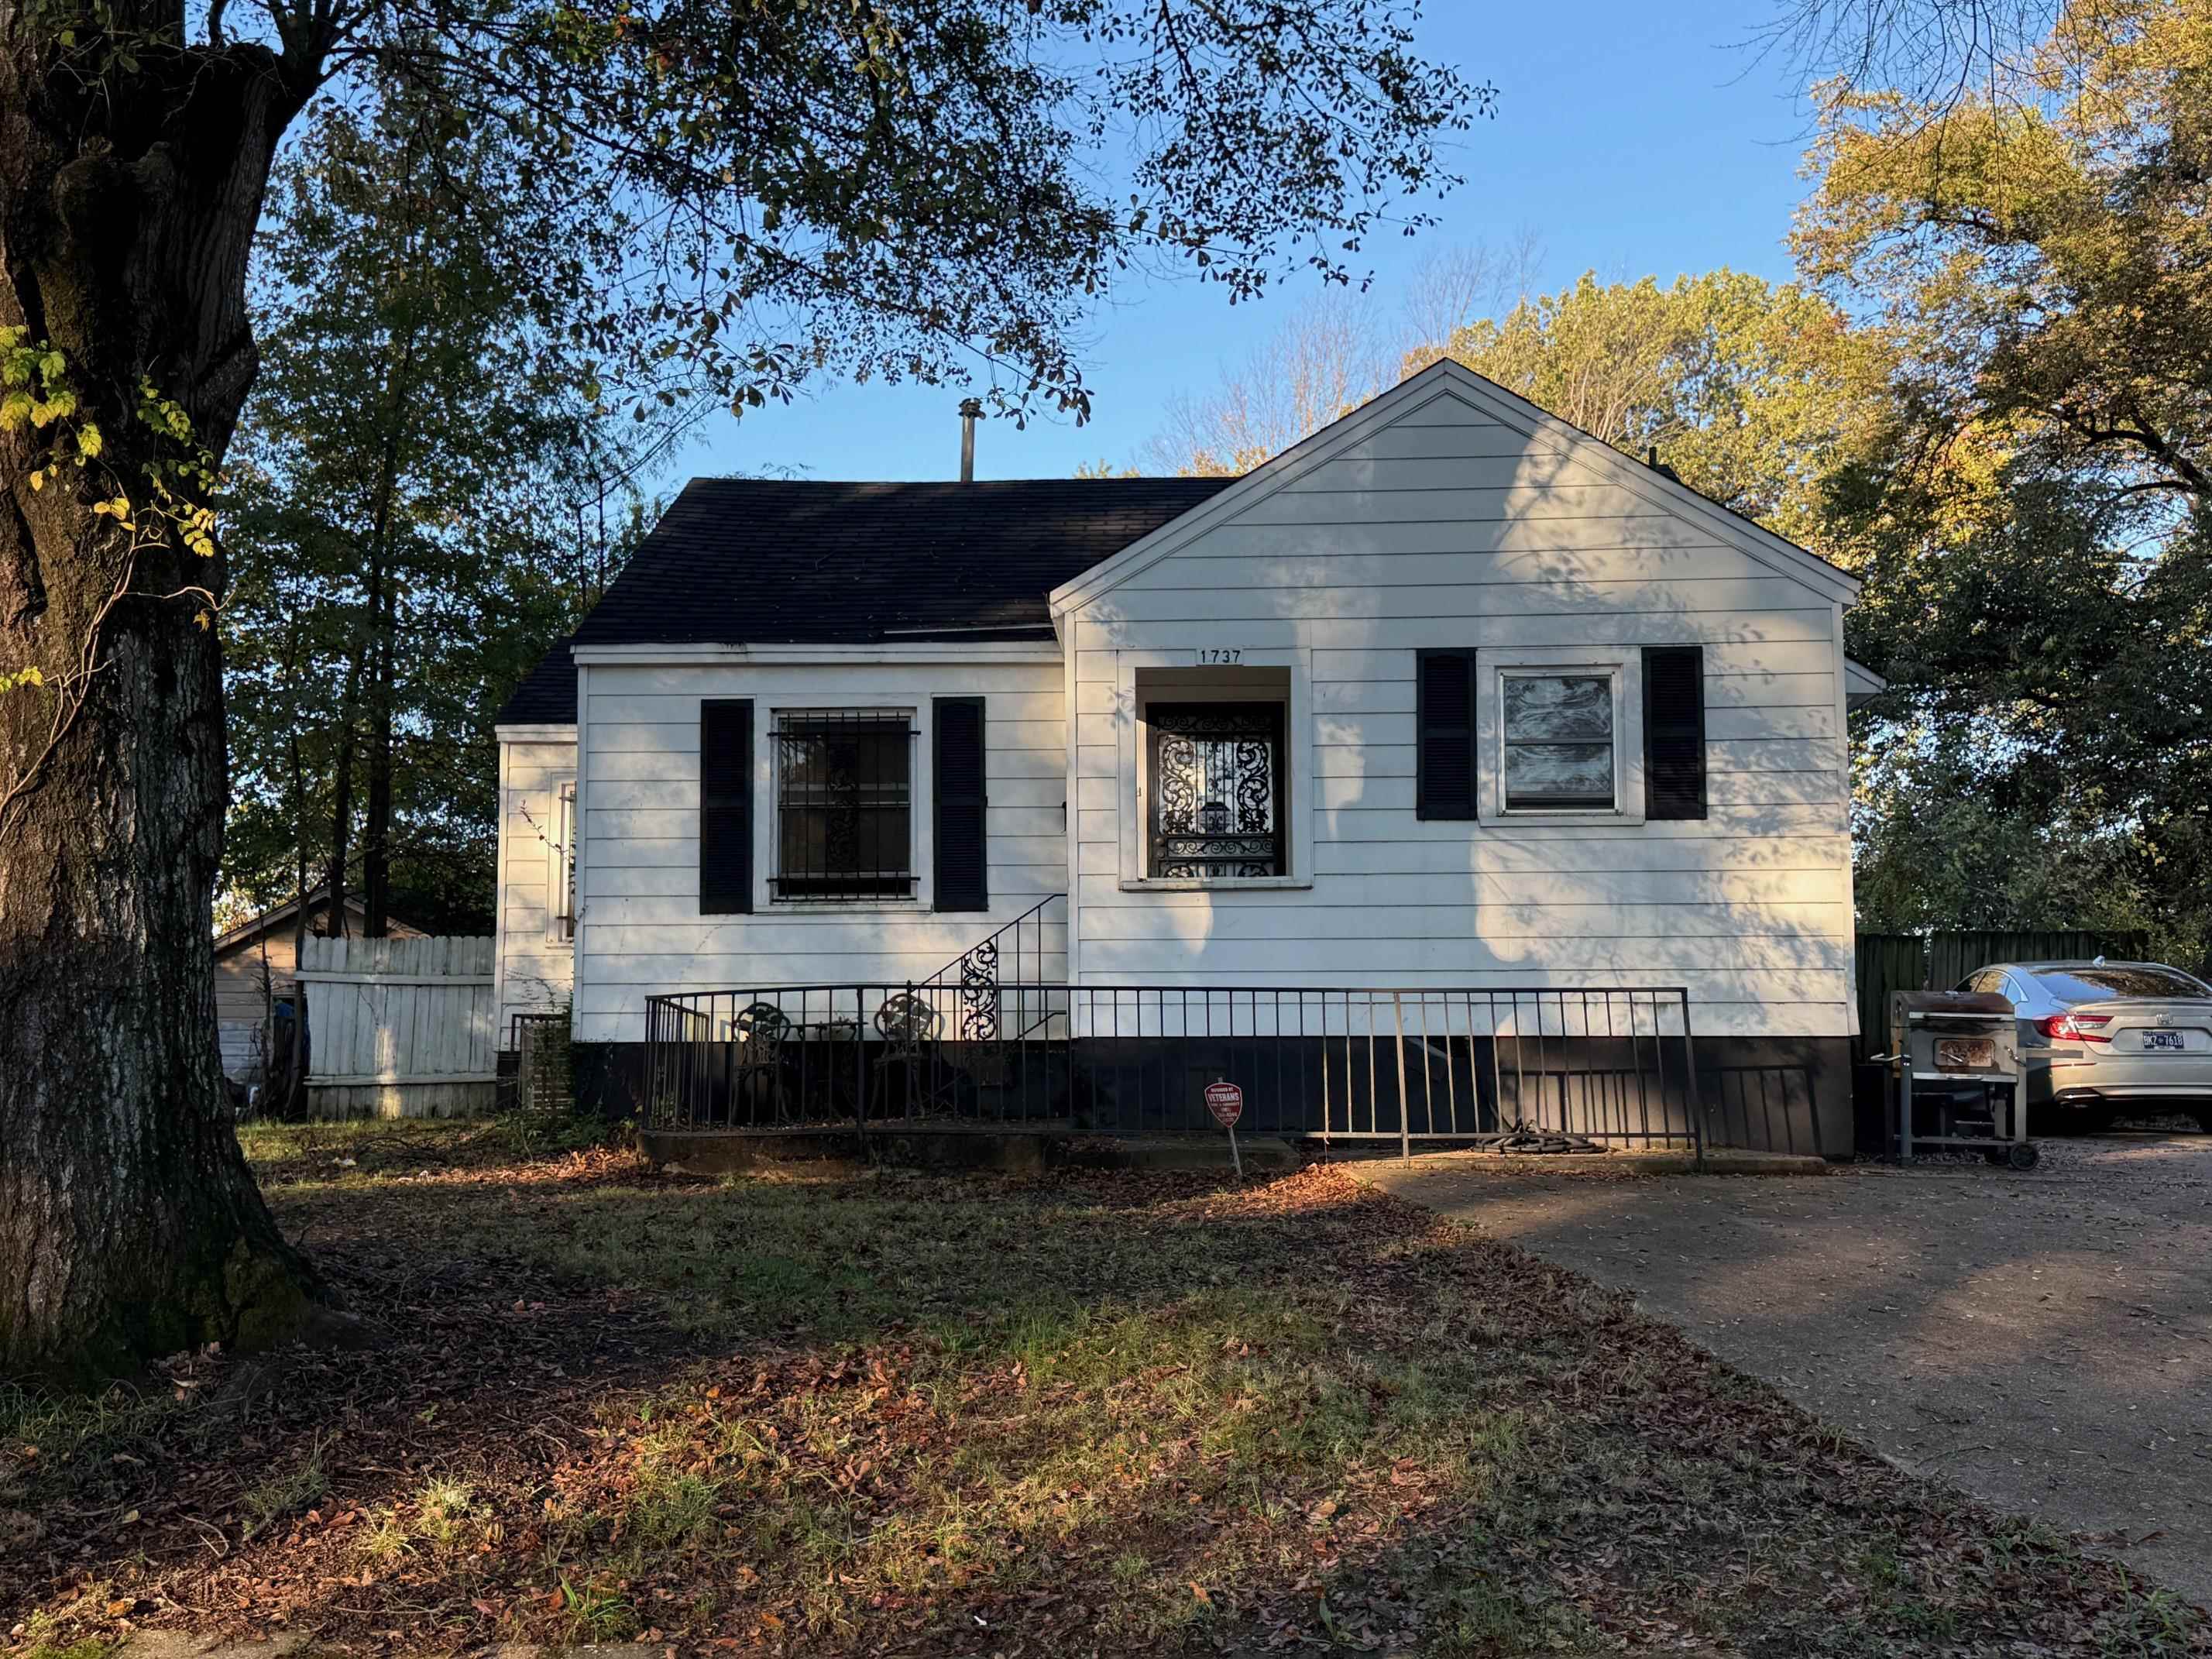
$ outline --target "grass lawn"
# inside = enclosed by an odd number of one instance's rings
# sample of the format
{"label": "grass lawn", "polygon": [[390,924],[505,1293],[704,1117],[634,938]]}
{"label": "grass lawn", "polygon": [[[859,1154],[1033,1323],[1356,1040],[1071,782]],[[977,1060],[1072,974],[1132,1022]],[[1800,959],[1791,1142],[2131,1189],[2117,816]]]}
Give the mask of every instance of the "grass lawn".
{"label": "grass lawn", "polygon": [[1322,1169],[1238,1188],[1214,1177],[1098,1175],[1040,1179],[798,1173],[718,1183],[644,1176],[623,1153],[563,1150],[506,1124],[250,1130],[247,1140],[279,1212],[382,1338],[366,1352],[193,1356],[93,1403],[0,1394],[0,1626],[21,1649],[113,1643],[136,1626],[313,1636],[320,1647],[437,1653],[492,1642],[643,1639],[682,1653],[1002,1655],[1355,1652],[1446,1656],[1635,1651],[1777,1655],[2212,1653],[2202,1618],[2058,1536],[1909,1479],[1587,1282]]}

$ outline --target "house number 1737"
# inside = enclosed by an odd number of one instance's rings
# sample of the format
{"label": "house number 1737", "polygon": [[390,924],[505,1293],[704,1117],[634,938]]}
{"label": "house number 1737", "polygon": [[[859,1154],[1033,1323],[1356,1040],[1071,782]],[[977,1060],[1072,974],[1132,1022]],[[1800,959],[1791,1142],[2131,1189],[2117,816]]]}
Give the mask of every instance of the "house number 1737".
{"label": "house number 1737", "polygon": [[1197,647],[1196,652],[1196,662],[1200,665],[1237,664],[1241,661],[1241,648],[1229,647]]}

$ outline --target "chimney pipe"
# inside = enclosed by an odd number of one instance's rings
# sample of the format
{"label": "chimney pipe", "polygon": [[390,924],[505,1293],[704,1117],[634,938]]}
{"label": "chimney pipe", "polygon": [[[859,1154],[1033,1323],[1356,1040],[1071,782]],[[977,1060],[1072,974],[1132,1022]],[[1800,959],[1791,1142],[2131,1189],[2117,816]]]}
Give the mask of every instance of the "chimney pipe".
{"label": "chimney pipe", "polygon": [[962,421],[962,440],[959,481],[965,484],[974,481],[975,423],[982,411],[980,398],[969,398],[963,400],[959,405],[959,412]]}

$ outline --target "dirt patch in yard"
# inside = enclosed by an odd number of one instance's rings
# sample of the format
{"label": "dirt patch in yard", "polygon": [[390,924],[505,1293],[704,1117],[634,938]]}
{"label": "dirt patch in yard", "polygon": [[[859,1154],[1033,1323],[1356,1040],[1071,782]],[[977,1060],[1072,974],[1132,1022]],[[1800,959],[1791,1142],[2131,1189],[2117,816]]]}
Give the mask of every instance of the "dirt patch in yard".
{"label": "dirt patch in yard", "polygon": [[279,1212],[386,1338],[368,1353],[194,1358],[104,1401],[0,1405],[0,1509],[34,1518],[35,1536],[0,1535],[0,1601],[21,1644],[112,1639],[142,1626],[252,1635],[302,1630],[333,1646],[434,1653],[500,1640],[642,1639],[686,1653],[1264,1653],[1310,1645],[1429,1656],[1644,1650],[1834,1654],[2212,1651],[2202,1620],[2128,1571],[1899,1472],[1586,1279],[1325,1168],[1238,1188],[1213,1176],[754,1176],[720,1184],[653,1178],[607,1152],[524,1156],[483,1127],[395,1138],[254,1136]]}

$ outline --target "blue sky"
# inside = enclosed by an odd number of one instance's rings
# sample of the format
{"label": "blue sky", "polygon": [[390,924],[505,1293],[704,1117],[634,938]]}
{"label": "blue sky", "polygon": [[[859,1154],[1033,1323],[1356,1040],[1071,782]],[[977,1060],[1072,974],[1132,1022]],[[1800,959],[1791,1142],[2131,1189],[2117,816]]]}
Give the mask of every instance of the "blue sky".
{"label": "blue sky", "polygon": [[[1804,185],[1797,174],[1807,119],[1787,65],[1740,46],[1763,20],[1762,0],[1599,0],[1532,7],[1429,0],[1425,47],[1500,90],[1498,117],[1468,133],[1454,166],[1468,181],[1446,200],[1431,240],[1504,243],[1525,229],[1540,242],[1537,286],[1548,292],[1591,268],[1605,278],[1674,276],[1724,264],[1777,278],[1790,274],[1784,239]],[[1066,477],[1086,461],[1135,465],[1177,391],[1203,392],[1277,328],[1316,285],[1296,276],[1260,303],[1231,307],[1218,288],[1191,282],[1127,289],[1097,313],[1085,372],[1095,398],[1091,422],[986,422],[979,436],[979,477]],[[957,388],[837,384],[794,404],[713,418],[676,473],[793,470],[806,477],[908,479],[954,477],[957,460]],[[1419,259],[1424,243],[1389,236],[1370,248],[1379,306],[1389,307],[1393,283]]]}

